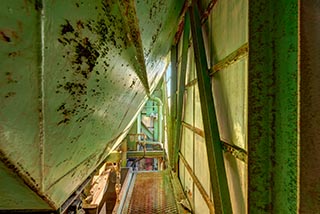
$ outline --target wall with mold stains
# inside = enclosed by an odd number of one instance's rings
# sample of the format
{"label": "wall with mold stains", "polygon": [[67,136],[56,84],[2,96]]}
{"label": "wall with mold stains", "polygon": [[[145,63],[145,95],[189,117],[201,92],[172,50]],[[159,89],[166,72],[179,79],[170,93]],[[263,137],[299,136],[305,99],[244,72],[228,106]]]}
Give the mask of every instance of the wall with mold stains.
{"label": "wall with mold stains", "polygon": [[[0,11],[0,67],[1,71],[0,86],[0,142],[1,160],[13,174],[24,182],[19,184],[24,191],[37,192],[36,200],[43,200],[56,210],[94,170],[121,141],[129,129],[140,107],[144,104],[146,96],[155,89],[168,63],[167,54],[177,28],[178,19],[182,6],[182,2],[172,0],[168,1],[148,1],[88,0],[52,1],[29,0],[25,1],[3,1]],[[9,204],[0,200],[0,208],[15,208],[19,197],[18,193]],[[12,184],[8,180],[1,180],[0,190]],[[32,209],[44,209],[44,205],[40,203]],[[8,168],[14,165],[14,169]]]}

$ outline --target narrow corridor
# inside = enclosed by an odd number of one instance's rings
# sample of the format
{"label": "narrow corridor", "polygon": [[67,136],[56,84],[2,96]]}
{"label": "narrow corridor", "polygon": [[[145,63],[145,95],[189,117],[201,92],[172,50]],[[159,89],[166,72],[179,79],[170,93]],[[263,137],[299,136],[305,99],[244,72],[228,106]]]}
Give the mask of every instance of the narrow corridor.
{"label": "narrow corridor", "polygon": [[135,172],[133,178],[132,183],[128,193],[126,202],[124,205],[122,213],[134,214],[135,213],[143,214],[144,213],[150,213],[154,214],[159,213],[167,213],[174,214],[178,212],[176,201],[174,195],[172,184],[170,180],[169,174],[165,171],[160,171],[156,172]]}

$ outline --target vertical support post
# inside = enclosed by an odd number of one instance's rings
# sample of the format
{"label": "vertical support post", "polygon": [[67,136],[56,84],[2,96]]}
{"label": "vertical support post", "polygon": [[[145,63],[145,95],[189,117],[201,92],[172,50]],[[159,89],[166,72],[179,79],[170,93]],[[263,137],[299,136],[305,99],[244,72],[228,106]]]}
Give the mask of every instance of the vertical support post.
{"label": "vertical support post", "polygon": [[227,214],[232,213],[232,209],[225,168],[222,148],[220,140],[216,115],[209,74],[208,73],[208,68],[202,32],[201,23],[197,6],[196,0],[193,0],[190,8],[191,28],[192,36],[195,58],[199,90],[201,106],[207,152],[210,174],[211,184],[213,195],[215,209],[215,213],[223,213]]}
{"label": "vertical support post", "polygon": [[127,147],[128,148],[127,144],[128,144],[127,138],[125,138],[122,143],[120,147],[121,153],[122,151],[121,156],[121,167],[126,167],[127,163],[127,149],[128,151]]}
{"label": "vertical support post", "polygon": [[319,70],[320,66],[320,62],[319,58],[320,54],[320,18],[319,14],[320,8],[319,0],[309,0],[307,1],[300,1],[300,46],[300,86],[299,90],[300,106],[299,124],[300,142],[299,161],[300,167],[299,200],[300,198],[299,209],[299,213],[314,213],[319,212],[320,208],[319,198],[320,200],[320,154],[320,116],[319,112],[320,106],[320,74]]}
{"label": "vertical support post", "polygon": [[170,165],[173,169],[174,167],[174,142],[175,124],[177,109],[177,46],[173,46],[171,49],[171,82],[170,87],[171,91],[170,100],[170,105],[169,110],[170,108],[169,117],[169,121],[166,122],[168,122],[170,127],[167,129],[168,135],[168,141],[169,157]]}
{"label": "vertical support post", "polygon": [[178,162],[179,152],[181,144],[181,129],[182,121],[183,101],[185,89],[186,70],[188,57],[189,40],[190,30],[190,18],[188,12],[185,15],[184,27],[183,38],[183,42],[181,64],[181,68],[179,78],[179,86],[177,96],[177,116],[176,121],[174,145],[175,145],[174,150],[174,170],[177,171],[178,169],[178,165],[177,167]]}
{"label": "vertical support post", "polygon": [[[163,105],[162,100],[158,97],[154,96],[150,96],[150,98],[149,99],[157,103],[158,109],[158,132],[157,141],[161,143],[163,143],[162,137],[163,133],[163,123],[162,125],[163,119]],[[155,134],[155,131],[154,132]]]}
{"label": "vertical support post", "polygon": [[177,110],[177,81],[178,67],[177,69],[178,53],[177,47],[176,45],[171,48],[171,68],[171,93],[172,91],[171,97],[171,101],[172,105],[171,112],[172,118],[175,119],[176,118]]}
{"label": "vertical support post", "polygon": [[298,134],[297,130],[298,118],[298,99],[297,95],[298,71],[298,0],[281,0],[277,1],[261,0],[249,1],[249,53],[248,88],[248,202],[248,213],[297,213],[297,156]]}
{"label": "vertical support post", "polygon": [[120,202],[120,198],[119,195],[120,197],[121,185],[121,166],[119,162],[116,163],[115,162],[113,166],[116,174],[116,180],[115,187],[116,197],[117,195],[116,203],[119,203]]}
{"label": "vertical support post", "polygon": [[137,117],[137,134],[138,134],[142,133],[141,126],[141,112],[140,112]]}

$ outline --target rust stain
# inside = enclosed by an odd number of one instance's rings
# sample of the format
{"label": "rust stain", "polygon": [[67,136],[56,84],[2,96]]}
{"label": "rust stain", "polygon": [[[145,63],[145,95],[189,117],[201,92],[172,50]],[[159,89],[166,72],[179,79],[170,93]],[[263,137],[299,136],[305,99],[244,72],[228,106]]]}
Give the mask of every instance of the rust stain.
{"label": "rust stain", "polygon": [[18,82],[16,79],[15,81],[11,72],[6,72],[6,77],[8,85],[9,84],[13,83],[17,83]]}
{"label": "rust stain", "polygon": [[191,4],[191,1],[185,1],[184,5],[180,13],[178,28],[174,38],[174,44],[176,45],[180,39],[183,31],[185,16],[186,13]]}
{"label": "rust stain", "polygon": [[83,29],[84,29],[84,23],[80,20],[77,21],[77,26],[78,30]]}
{"label": "rust stain", "polygon": [[202,15],[201,18],[201,24],[203,25],[205,23],[209,16],[213,8],[217,2],[217,0],[211,0],[206,9]]}
{"label": "rust stain", "polygon": [[[88,108],[88,105],[86,104],[87,98],[84,97],[88,94],[87,82],[90,77],[97,62],[97,60],[100,55],[101,54],[97,51],[98,47],[94,43],[90,41],[88,37],[83,37],[80,31],[88,25],[79,19],[76,23],[75,28],[69,20],[65,20],[65,24],[61,24],[61,36],[58,40],[65,48],[73,51],[68,51],[62,57],[66,57],[71,65],[72,71],[67,70],[67,72],[72,72],[75,77],[71,80],[67,81],[65,76],[63,80],[56,82],[58,83],[56,93],[67,92],[71,97],[71,101],[67,103],[63,103],[57,108],[57,112],[61,113],[63,117],[56,125],[68,124],[72,118],[80,113],[81,111],[86,113],[77,119],[76,122],[81,122],[94,112],[94,108]],[[99,85],[96,87],[99,88]]]}
{"label": "rust stain", "polygon": [[130,0],[125,0],[127,1],[121,1],[120,4],[120,8],[121,12],[123,15],[123,19],[126,25],[126,29],[127,33],[126,35],[128,40],[133,44],[136,50],[136,54],[135,59],[138,61],[135,65],[135,71],[139,78],[145,89],[147,94],[151,93],[150,92],[147,73],[146,68],[143,50],[142,46],[142,42],[140,33],[140,29],[138,24],[138,20],[136,14],[135,4],[134,1]]}
{"label": "rust stain", "polygon": [[177,44],[181,37],[184,27],[184,18],[180,23],[179,21],[178,29],[175,35],[174,40],[174,44]]}
{"label": "rust stain", "polygon": [[19,37],[16,31],[9,29],[1,29],[0,32],[0,40],[4,41],[5,42],[13,42],[13,40],[19,40]]}
{"label": "rust stain", "polygon": [[[8,169],[8,170],[14,174],[15,174],[33,191],[50,206],[55,209],[57,208],[53,202],[49,200],[47,196],[42,192],[41,192],[39,188],[39,184],[37,184],[35,179],[32,177],[31,177],[29,172],[23,168],[22,164],[19,163],[19,162],[15,164],[15,163],[11,161],[10,157],[6,156],[5,152],[0,149],[0,159]],[[0,133],[2,131],[0,126]]]}
{"label": "rust stain", "polygon": [[37,11],[41,11],[43,7],[42,2],[42,0],[35,0],[34,7],[35,10]]}
{"label": "rust stain", "polygon": [[24,3],[24,8],[26,11],[26,13],[29,17],[30,13],[30,8],[34,7],[34,10],[37,11],[41,11],[43,7],[42,4],[42,0],[25,0],[23,1]]}
{"label": "rust stain", "polygon": [[[95,81],[97,84],[95,88],[89,89],[87,85],[89,80],[100,74],[95,68],[96,64],[101,64],[105,70],[113,69],[110,64],[110,55],[109,51],[113,50],[112,55],[119,54],[130,45],[136,45],[133,40],[137,40],[141,41],[140,32],[135,29],[132,31],[128,30],[131,23],[127,23],[125,18],[117,16],[120,11],[126,11],[127,16],[132,16],[132,11],[131,4],[135,2],[125,1],[124,5],[129,4],[125,7],[119,8],[118,3],[103,0],[100,10],[104,13],[98,13],[97,19],[66,20],[60,26],[60,36],[57,40],[61,47],[65,51],[62,56],[68,65],[66,70],[65,68],[60,72],[66,72],[69,74],[57,81],[56,94],[68,94],[70,99],[66,102],[62,102],[56,109],[62,117],[57,123],[57,125],[67,124],[74,120],[77,122],[81,122],[87,119],[96,110],[88,106],[87,101],[87,96],[102,96],[106,93],[100,86],[101,82],[98,77]],[[136,83],[135,81],[131,85],[132,88]],[[88,32],[89,34],[83,35],[83,32]],[[128,34],[132,40],[130,43]],[[69,79],[69,75],[74,78]],[[81,5],[76,4],[77,7]]]}
{"label": "rust stain", "polygon": [[157,0],[159,1],[155,1],[152,5],[152,6],[149,11],[149,19],[152,20],[156,17],[157,17],[158,13],[160,13],[161,9],[161,6],[165,6],[167,4],[162,0]]}
{"label": "rust stain", "polygon": [[72,33],[74,32],[74,28],[73,27],[68,20],[64,20],[66,21],[66,24],[60,26],[62,27],[61,31],[61,35],[64,35],[68,33]]}
{"label": "rust stain", "polygon": [[21,51],[16,51],[8,53],[8,57],[14,57],[21,56]]}
{"label": "rust stain", "polygon": [[6,42],[11,42],[11,38],[4,33],[6,32],[1,31],[0,34],[0,39]]}
{"label": "rust stain", "polygon": [[26,11],[26,13],[29,17],[30,13],[29,6],[28,5],[30,2],[30,0],[25,0],[23,1],[24,3],[24,7]]}
{"label": "rust stain", "polygon": [[8,92],[5,96],[5,98],[8,98],[16,95],[16,92]]}

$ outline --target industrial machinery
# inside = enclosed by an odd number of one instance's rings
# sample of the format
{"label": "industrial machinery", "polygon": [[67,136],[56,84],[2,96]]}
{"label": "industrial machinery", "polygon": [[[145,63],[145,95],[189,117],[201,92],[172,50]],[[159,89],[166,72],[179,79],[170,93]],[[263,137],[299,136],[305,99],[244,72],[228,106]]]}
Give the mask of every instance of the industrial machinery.
{"label": "industrial machinery", "polygon": [[1,0],[0,17],[0,213],[194,213],[198,214],[213,213],[236,214],[255,213],[320,213],[319,122],[320,96],[319,79],[320,31],[319,1],[281,0],[277,1],[257,0],[29,0]]}

